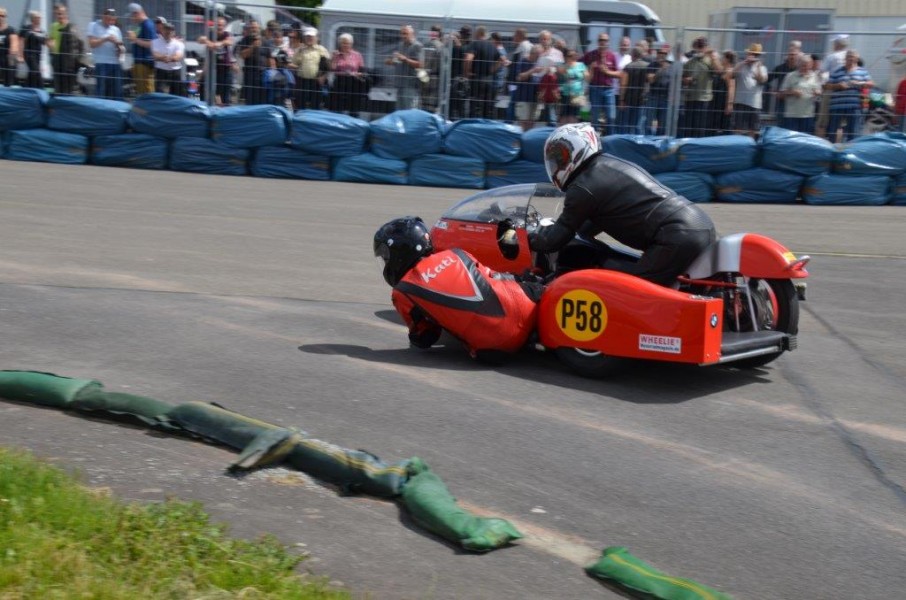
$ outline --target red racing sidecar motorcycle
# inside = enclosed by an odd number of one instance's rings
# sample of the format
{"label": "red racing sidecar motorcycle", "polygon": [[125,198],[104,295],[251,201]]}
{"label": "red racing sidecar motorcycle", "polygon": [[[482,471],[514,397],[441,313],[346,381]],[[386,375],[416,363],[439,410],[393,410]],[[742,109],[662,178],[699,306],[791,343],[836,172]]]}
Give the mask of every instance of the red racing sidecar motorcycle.
{"label": "red racing sidecar motorcycle", "polygon": [[[564,194],[550,184],[521,184],[481,191],[452,207],[434,224],[431,233],[435,249],[463,248],[485,265],[497,271],[521,274],[529,270],[543,274],[548,281],[538,306],[537,339],[542,348],[554,351],[563,362],[582,375],[601,378],[618,367],[619,359],[632,358],[708,365],[727,364],[744,368],[761,367],[797,346],[799,300],[804,300],[807,256],[798,257],[773,239],[755,233],[738,233],[722,237],[694,261],[671,289],[613,269],[623,261],[638,261],[639,253],[611,241],[575,239],[558,253],[542,254],[529,251],[528,233],[559,215]],[[518,245],[502,242],[503,231],[514,228]]]}

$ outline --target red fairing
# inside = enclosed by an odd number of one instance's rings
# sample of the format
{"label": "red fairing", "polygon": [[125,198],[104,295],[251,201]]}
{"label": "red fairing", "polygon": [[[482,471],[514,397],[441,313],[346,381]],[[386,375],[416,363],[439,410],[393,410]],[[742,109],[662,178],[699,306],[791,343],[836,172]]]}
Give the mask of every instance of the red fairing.
{"label": "red fairing", "polygon": [[443,219],[443,227],[434,226],[431,231],[431,239],[436,250],[449,250],[455,248],[466,248],[480,263],[497,271],[518,274],[532,267],[532,259],[528,244],[528,236],[524,229],[517,229],[517,238],[519,242],[519,251],[516,257],[512,259],[504,257],[497,242],[497,225],[449,219]]}
{"label": "red fairing", "polygon": [[414,323],[411,312],[416,305],[443,328],[466,344],[471,351],[488,350],[517,351],[524,345],[536,322],[536,304],[529,299],[515,280],[491,270],[478,263],[473,256],[463,250],[455,249],[438,252],[423,259],[403,277],[392,293],[393,304],[412,330]]}
{"label": "red fairing", "polygon": [[807,278],[809,272],[803,267],[797,268],[797,257],[785,247],[771,238],[758,234],[746,233],[743,239],[740,257],[740,272],[745,275],[751,277],[771,279],[784,279]]}

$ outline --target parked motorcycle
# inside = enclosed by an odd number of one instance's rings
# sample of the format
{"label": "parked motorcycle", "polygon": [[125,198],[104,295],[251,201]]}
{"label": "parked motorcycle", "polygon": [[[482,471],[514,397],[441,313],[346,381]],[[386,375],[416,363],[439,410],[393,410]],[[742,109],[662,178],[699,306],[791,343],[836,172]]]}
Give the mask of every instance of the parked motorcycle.
{"label": "parked motorcycle", "polygon": [[[740,233],[724,236],[698,257],[672,287],[664,287],[619,271],[619,264],[638,260],[640,253],[614,243],[577,238],[558,253],[542,254],[530,251],[527,234],[559,214],[564,194],[548,184],[522,184],[483,191],[450,208],[435,224],[431,233],[435,249],[463,248],[494,270],[519,274],[529,271],[541,274],[547,283],[538,306],[537,338],[541,346],[554,352],[567,365],[584,376],[601,377],[614,371],[623,357],[707,365],[728,364],[745,369],[762,366],[797,347],[799,301],[805,299],[808,256],[798,257],[772,238],[754,233]],[[515,228],[516,240],[507,240],[503,234]]]}

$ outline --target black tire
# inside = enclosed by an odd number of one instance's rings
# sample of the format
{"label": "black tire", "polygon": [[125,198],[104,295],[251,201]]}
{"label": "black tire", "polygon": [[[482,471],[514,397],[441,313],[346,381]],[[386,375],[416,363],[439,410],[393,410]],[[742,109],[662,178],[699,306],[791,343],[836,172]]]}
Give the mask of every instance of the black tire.
{"label": "black tire", "polygon": [[556,356],[571,369],[583,377],[594,378],[603,378],[614,374],[623,363],[622,359],[606,355],[597,351],[592,351],[569,347],[560,347],[555,349]]}
{"label": "black tire", "polygon": [[[749,288],[752,294],[756,313],[754,320],[758,330],[776,330],[794,335],[798,333],[799,315],[798,295],[791,280],[763,279],[750,279]],[[729,363],[732,367],[748,369],[761,367],[773,361],[781,355],[783,351]],[[751,325],[752,321],[750,316],[747,320]]]}

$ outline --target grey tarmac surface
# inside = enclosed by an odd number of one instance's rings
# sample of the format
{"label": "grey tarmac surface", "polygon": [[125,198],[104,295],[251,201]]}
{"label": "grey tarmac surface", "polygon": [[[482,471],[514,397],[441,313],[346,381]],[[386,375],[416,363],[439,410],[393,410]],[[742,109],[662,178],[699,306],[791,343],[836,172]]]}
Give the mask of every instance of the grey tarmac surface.
{"label": "grey tarmac surface", "polygon": [[764,369],[748,372],[640,363],[610,381],[590,381],[572,375],[547,354],[526,352],[499,369],[476,364],[453,342],[425,352],[411,351],[370,248],[374,229],[390,217],[417,213],[430,222],[468,191],[258,179],[0,161],[0,368],[40,370],[101,380],[109,390],[149,395],[172,403],[207,400],[272,423],[299,427],[318,439],[373,452],[389,461],[420,455],[440,475],[465,507],[511,519],[527,536],[519,544],[484,555],[466,554],[417,528],[396,504],[367,497],[347,497],[303,475],[277,468],[234,479],[223,472],[235,453],[219,447],[62,412],[0,400],[0,444],[27,448],[128,500],[197,499],[241,537],[270,532],[312,554],[303,569],[335,579],[361,599],[548,598],[577,599],[620,597],[582,571],[605,546],[621,545],[668,574],[692,578],[744,600],[883,599],[898,597],[906,587],[906,416],[904,409],[906,208],[706,205],[722,233],[752,230],[776,237],[797,253],[813,255],[808,302],[802,305],[800,348]]}

